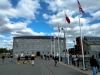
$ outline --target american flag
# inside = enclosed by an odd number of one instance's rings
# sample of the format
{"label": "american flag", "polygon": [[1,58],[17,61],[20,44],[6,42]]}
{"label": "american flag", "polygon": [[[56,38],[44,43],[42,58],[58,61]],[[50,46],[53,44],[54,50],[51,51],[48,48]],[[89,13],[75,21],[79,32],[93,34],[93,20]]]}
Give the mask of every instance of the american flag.
{"label": "american flag", "polygon": [[79,1],[77,0],[79,9],[80,13],[81,11],[83,15],[85,13],[82,8]]}

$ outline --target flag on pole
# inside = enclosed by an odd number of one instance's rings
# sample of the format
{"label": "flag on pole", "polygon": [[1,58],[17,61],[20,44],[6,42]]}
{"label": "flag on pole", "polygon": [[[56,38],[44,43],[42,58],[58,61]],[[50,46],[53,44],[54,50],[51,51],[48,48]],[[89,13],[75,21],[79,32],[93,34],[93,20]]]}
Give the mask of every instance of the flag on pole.
{"label": "flag on pole", "polygon": [[79,1],[77,0],[78,4],[79,11],[83,14],[85,13],[82,8]]}
{"label": "flag on pole", "polygon": [[60,28],[58,24],[58,31],[60,34]]}
{"label": "flag on pole", "polygon": [[66,14],[65,13],[66,19],[66,20],[68,23],[69,25],[70,21],[70,20]]}

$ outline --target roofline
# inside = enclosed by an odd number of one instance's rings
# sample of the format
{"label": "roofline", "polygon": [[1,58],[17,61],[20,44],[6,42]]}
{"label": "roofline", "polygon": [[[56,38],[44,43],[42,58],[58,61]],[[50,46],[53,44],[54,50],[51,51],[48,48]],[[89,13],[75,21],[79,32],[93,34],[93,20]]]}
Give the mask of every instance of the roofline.
{"label": "roofline", "polygon": [[[55,36],[19,36],[17,37],[13,37],[13,39],[23,38],[24,39],[50,39]],[[63,39],[65,38],[59,37],[59,39]],[[58,37],[55,38],[58,39]]]}

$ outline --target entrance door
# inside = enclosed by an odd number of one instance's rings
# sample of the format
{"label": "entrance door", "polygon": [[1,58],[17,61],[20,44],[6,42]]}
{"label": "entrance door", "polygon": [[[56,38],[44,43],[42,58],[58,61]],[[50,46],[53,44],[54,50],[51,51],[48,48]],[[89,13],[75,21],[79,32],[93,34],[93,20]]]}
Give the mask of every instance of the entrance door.
{"label": "entrance door", "polygon": [[37,52],[37,56],[40,56],[40,52]]}

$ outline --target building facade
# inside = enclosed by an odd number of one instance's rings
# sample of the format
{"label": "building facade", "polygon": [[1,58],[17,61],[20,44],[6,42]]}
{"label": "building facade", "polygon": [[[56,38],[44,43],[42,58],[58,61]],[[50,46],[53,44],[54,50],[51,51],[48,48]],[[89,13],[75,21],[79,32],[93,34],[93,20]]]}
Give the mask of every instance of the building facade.
{"label": "building facade", "polygon": [[[52,37],[54,36],[22,36],[18,37],[14,37],[13,40],[13,55],[17,53],[19,56],[22,52],[25,56],[28,52],[29,55],[33,53],[39,56],[43,54],[54,54],[54,45],[55,47],[55,55],[57,55],[59,51],[58,50],[58,37],[54,38]],[[60,48],[59,46],[60,50],[60,54],[64,49],[63,45],[64,47],[64,41],[63,43],[64,39],[65,38],[59,38],[59,42],[60,46],[59,44]],[[54,44],[55,41],[55,46]]]}
{"label": "building facade", "polygon": [[90,56],[95,55],[93,54],[97,55],[98,58],[100,58],[100,37],[96,37],[86,36],[88,37],[84,37],[83,42],[83,47],[86,54],[90,54]]}
{"label": "building facade", "polygon": [[[91,55],[92,54],[93,56],[94,53],[99,53],[100,51],[100,37],[86,36],[84,36],[83,40],[82,38],[83,46],[84,54],[90,54]],[[76,40],[77,49],[78,49],[80,54],[82,54],[82,50],[80,37],[77,37]],[[98,55],[99,54],[97,54],[97,55]]]}

